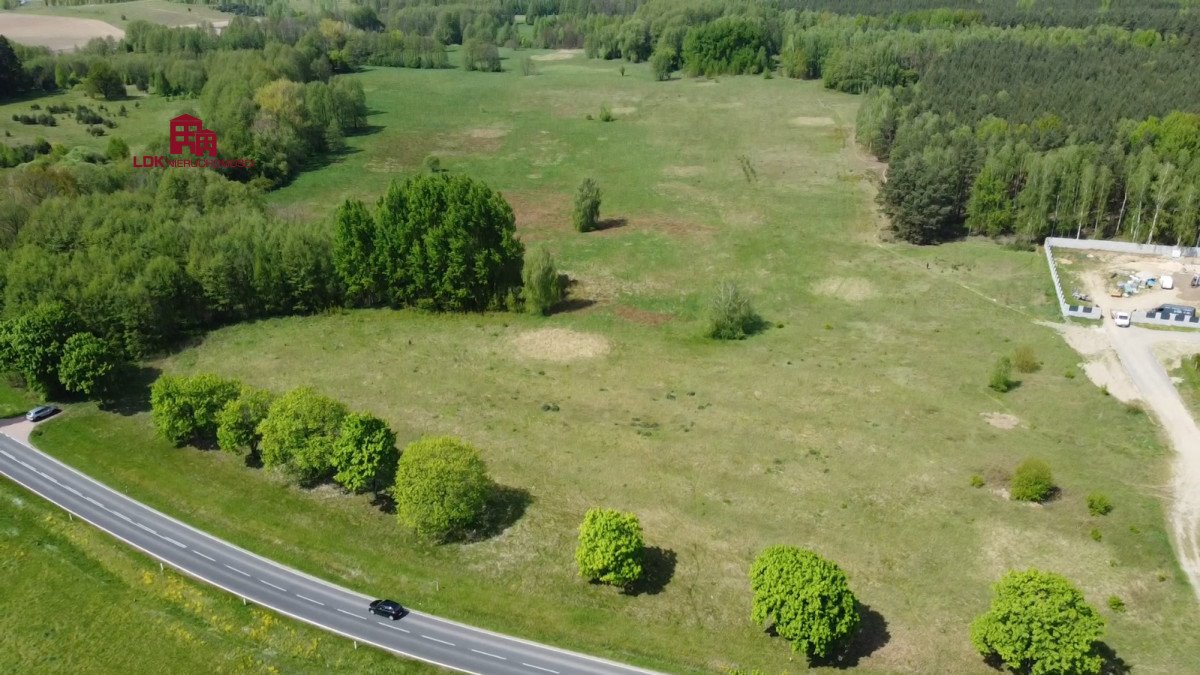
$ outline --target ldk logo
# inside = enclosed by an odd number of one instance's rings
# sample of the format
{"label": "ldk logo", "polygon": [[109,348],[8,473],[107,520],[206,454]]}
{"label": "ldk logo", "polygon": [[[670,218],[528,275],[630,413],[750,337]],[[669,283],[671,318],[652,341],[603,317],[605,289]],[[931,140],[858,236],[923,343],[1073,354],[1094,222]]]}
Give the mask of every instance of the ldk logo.
{"label": "ldk logo", "polygon": [[182,154],[185,148],[194,156],[199,157],[205,155],[212,157],[217,157],[217,137],[215,132],[203,128],[202,120],[190,115],[184,114],[171,119],[170,127],[169,154]]}

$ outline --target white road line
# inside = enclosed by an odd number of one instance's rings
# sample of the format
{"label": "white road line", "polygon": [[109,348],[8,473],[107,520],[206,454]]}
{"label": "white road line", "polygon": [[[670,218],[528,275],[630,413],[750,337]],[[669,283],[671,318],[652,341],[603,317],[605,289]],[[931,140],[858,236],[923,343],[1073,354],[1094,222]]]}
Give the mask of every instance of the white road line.
{"label": "white road line", "polygon": [[522,665],[527,667],[546,672],[552,673],[558,675],[558,671],[550,670],[550,669],[522,662]]}
{"label": "white road line", "polygon": [[406,629],[396,626],[392,625],[389,623],[381,621],[378,621],[379,624],[392,629],[402,632],[406,633],[410,633],[410,631]]}
{"label": "white road line", "polygon": [[72,487],[64,485],[63,488],[68,491],[77,496],[82,496],[80,492]]}
{"label": "white road line", "polygon": [[99,507],[103,508],[101,504],[90,496],[84,496],[84,499],[89,502],[98,507]]}
{"label": "white road line", "polygon": [[324,606],[324,603],[318,601],[299,594],[296,594],[297,597],[312,603],[319,605]]}
{"label": "white road line", "polygon": [[494,658],[502,660],[507,660],[505,657],[475,649],[471,649],[470,651],[483,655]]}
{"label": "white road line", "polygon": [[262,583],[278,590],[286,593],[287,589],[283,588],[265,580],[259,579],[260,583]]}
{"label": "white road line", "polygon": [[455,646],[453,643],[436,638],[421,634],[421,637],[436,642],[450,646]]}
{"label": "white road line", "polygon": [[243,575],[248,577],[252,576],[250,574],[227,564],[223,565],[231,570],[235,572]]}
{"label": "white road line", "polygon": [[362,618],[362,617],[354,613],[338,608],[336,610],[344,614],[357,618]]}
{"label": "white road line", "polygon": [[204,558],[212,562],[216,562],[215,559],[201,552],[197,551],[193,549],[192,552],[199,556]]}
{"label": "white road line", "polygon": [[172,544],[178,547],[187,549],[186,545],[178,541],[166,536],[162,535],[158,535],[159,537]]}
{"label": "white road line", "polygon": [[15,461],[15,457],[6,451],[2,450],[0,450],[0,454],[4,455],[10,459],[14,459]]}
{"label": "white road line", "polygon": [[134,522],[134,525],[145,531],[157,536],[158,534],[156,531],[138,522]]}
{"label": "white road line", "polygon": [[123,520],[130,523],[134,522],[130,519],[130,518],[119,512],[114,511],[113,514],[114,515]]}
{"label": "white road line", "polygon": [[34,467],[22,460],[17,460],[21,465],[28,469],[32,471],[35,471]]}

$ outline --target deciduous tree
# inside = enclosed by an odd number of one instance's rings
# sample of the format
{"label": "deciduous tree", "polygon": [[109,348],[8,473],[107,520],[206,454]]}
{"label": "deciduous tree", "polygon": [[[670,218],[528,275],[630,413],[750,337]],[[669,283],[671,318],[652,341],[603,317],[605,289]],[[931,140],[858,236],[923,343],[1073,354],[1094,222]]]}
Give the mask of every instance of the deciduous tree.
{"label": "deciduous tree", "polygon": [[418,535],[433,541],[441,542],[461,533],[477,522],[484,510],[491,483],[478,450],[466,443],[450,437],[430,437],[413,442],[405,448],[399,461],[392,493],[396,501],[396,513],[400,524],[415,531]]}
{"label": "deciduous tree", "polygon": [[218,415],[228,402],[238,395],[240,388],[238,382],[210,374],[201,374],[190,376],[161,375],[152,385],[150,398],[152,418],[156,427],[165,438],[178,446],[191,442],[210,442],[215,440]]}
{"label": "deciduous tree", "polygon": [[790,641],[793,650],[811,657],[829,657],[842,647],[858,628],[860,616],[856,599],[849,587],[846,575],[838,566],[813,552],[790,546],[773,546],[764,550],[755,561],[750,571],[751,589],[753,593],[752,620],[758,624],[771,624],[780,636]]}
{"label": "deciduous tree", "polygon": [[614,509],[592,508],[586,514],[580,528],[575,558],[580,574],[583,578],[625,588],[640,579],[643,574],[644,539],[638,518],[633,513],[622,513]]}
{"label": "deciduous tree", "polygon": [[217,441],[220,448],[228,452],[238,452],[249,450],[252,454],[257,453],[261,437],[259,427],[267,415],[274,398],[271,392],[243,385],[238,394],[223,407],[217,417]]}
{"label": "deciduous tree", "polygon": [[399,452],[396,446],[396,435],[383,420],[366,413],[351,413],[344,419],[333,450],[333,463],[337,472],[333,478],[350,492],[361,492],[368,489],[377,492],[383,488],[385,482],[395,476]]}
{"label": "deciduous tree", "polygon": [[120,351],[107,341],[85,332],[73,334],[66,342],[58,369],[58,378],[63,388],[71,392],[91,396],[103,393],[110,382],[110,378],[122,363]]}
{"label": "deciduous tree", "polygon": [[308,387],[299,387],[286,393],[271,404],[266,417],[258,427],[261,437],[260,452],[264,467],[281,467],[304,483],[314,483],[332,476],[334,472],[334,447],[347,411],[343,404]]}

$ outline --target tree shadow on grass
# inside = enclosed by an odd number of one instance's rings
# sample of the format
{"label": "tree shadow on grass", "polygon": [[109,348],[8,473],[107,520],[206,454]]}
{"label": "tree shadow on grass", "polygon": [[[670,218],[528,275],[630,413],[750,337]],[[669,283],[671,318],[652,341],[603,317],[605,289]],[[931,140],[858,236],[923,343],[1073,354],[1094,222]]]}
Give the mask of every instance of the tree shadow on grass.
{"label": "tree shadow on grass", "polygon": [[632,596],[645,595],[654,595],[660,593],[671,580],[674,574],[677,562],[677,554],[672,550],[659,547],[646,547],[643,552],[643,574],[642,578],[625,589],[625,593]]}
{"label": "tree shadow on grass", "polygon": [[387,491],[381,491],[374,494],[371,505],[383,513],[393,515],[396,513],[396,503],[394,498]]}
{"label": "tree shadow on grass", "polygon": [[129,366],[112,379],[122,384],[112,388],[103,398],[99,404],[99,409],[106,412],[111,412],[125,416],[146,412],[150,410],[150,387],[161,374],[160,369],[144,366]]}
{"label": "tree shadow on grass", "polygon": [[621,228],[627,225],[627,219],[623,218],[610,218],[608,219],[600,220],[592,231],[597,232]]}
{"label": "tree shadow on grass", "polygon": [[870,656],[889,642],[891,636],[884,617],[870,607],[860,603],[858,607],[860,616],[860,624],[855,634],[840,652],[824,659],[812,659],[812,665],[832,667],[842,669],[854,668],[858,666],[861,659]]}
{"label": "tree shadow on grass", "polygon": [[1117,654],[1114,649],[1104,642],[1098,642],[1096,645],[1096,653],[1102,658],[1101,675],[1127,675],[1132,672],[1132,666]]}
{"label": "tree shadow on grass", "polygon": [[596,300],[585,298],[571,297],[571,293],[572,289],[578,286],[578,281],[565,274],[558,274],[558,281],[564,292],[564,299],[549,309],[551,315],[582,310],[592,306],[596,304]]}
{"label": "tree shadow on grass", "polygon": [[474,543],[498,536],[518,521],[534,501],[531,493],[522,488],[493,484],[488,496],[483,514],[476,528],[462,534],[457,540],[464,543]]}

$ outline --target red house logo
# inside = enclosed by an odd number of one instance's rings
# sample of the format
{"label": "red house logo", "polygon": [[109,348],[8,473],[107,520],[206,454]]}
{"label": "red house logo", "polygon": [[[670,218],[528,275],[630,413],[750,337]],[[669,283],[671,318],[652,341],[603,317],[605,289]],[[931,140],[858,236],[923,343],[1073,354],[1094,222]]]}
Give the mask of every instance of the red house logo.
{"label": "red house logo", "polygon": [[203,128],[202,120],[191,115],[183,114],[170,120],[169,154],[182,154],[185,148],[194,156],[198,157],[206,155],[212,157],[217,157],[217,137],[215,132]]}

